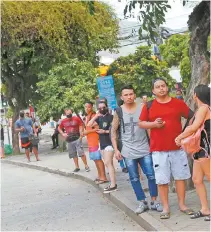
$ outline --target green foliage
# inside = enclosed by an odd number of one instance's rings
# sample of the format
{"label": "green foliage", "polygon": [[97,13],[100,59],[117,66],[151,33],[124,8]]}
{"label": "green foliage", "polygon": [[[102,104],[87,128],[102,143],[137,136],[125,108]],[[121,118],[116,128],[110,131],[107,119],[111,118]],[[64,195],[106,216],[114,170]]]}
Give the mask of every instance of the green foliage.
{"label": "green foliage", "polygon": [[117,46],[118,23],[114,13],[106,4],[94,1],[88,2],[79,1],[75,2],[65,1],[52,2],[44,1],[35,1],[31,2],[25,1],[3,1],[1,11],[2,15],[1,40],[2,50],[1,54],[2,62],[2,82],[7,86],[7,96],[9,101],[9,105],[17,112],[30,104],[36,104],[42,97],[37,90],[38,76],[40,72],[47,75],[49,70],[57,63],[61,64],[66,62],[70,58],[76,58],[81,61],[85,60],[90,61],[93,65],[97,65],[97,59],[96,55],[98,51],[106,49],[114,50]]}
{"label": "green foliage", "polygon": [[96,70],[91,63],[87,61],[81,62],[76,59],[71,59],[64,63],[58,64],[53,67],[47,74],[45,73],[40,74],[40,80],[38,84],[37,83],[39,93],[42,98],[37,105],[37,111],[42,121],[48,120],[51,116],[56,117],[60,117],[64,110],[64,109],[68,107],[72,109],[76,112],[78,112],[83,109],[83,106],[86,100],[90,100],[95,98],[97,94],[96,82],[96,78],[97,74]]}
{"label": "green foliage", "polygon": [[40,40],[49,46],[54,50],[64,53],[68,56],[76,57],[80,59],[94,59],[97,51],[104,49],[111,49],[116,47],[117,43],[116,37],[118,30],[118,24],[114,14],[110,7],[105,4],[96,2],[92,3],[76,2],[45,2],[29,2],[3,2],[2,7],[2,26],[3,38],[7,40],[8,39],[14,43],[20,45],[26,41],[40,41]]}
{"label": "green foliage", "polygon": [[184,56],[186,57],[183,57],[180,63],[180,72],[182,79],[183,87],[186,89],[188,87],[191,77],[191,65],[190,58],[188,56]]}
{"label": "green foliage", "polygon": [[5,95],[7,93],[7,89],[6,85],[1,83],[1,91],[0,92]]}
{"label": "green foliage", "polygon": [[6,115],[6,118],[12,118],[14,113],[11,107],[9,107]]}
{"label": "green foliage", "polygon": [[164,42],[166,43],[159,46],[161,55],[162,55],[163,59],[167,62],[169,67],[174,66],[179,66],[183,84],[184,88],[187,88],[190,81],[191,75],[191,65],[189,55],[189,42],[190,38],[189,34],[185,34],[181,35],[182,34],[178,34],[172,36]]}
{"label": "green foliage", "polygon": [[159,36],[158,33],[158,27],[164,23],[165,21],[165,14],[170,7],[171,9],[171,7],[168,3],[168,1],[138,1],[132,0],[127,3],[125,7],[124,12],[125,17],[131,17],[132,15],[132,10],[139,8],[139,14],[138,18],[142,25],[143,26],[139,29],[140,39],[143,37],[143,32],[144,30],[146,34],[147,32],[148,42],[152,41],[154,43]]}
{"label": "green foliage", "polygon": [[160,52],[166,62],[168,63],[169,67],[173,66],[178,66],[184,56],[188,56],[189,50],[189,42],[190,38],[189,34],[177,34],[172,36],[164,42],[166,43],[159,46]]}
{"label": "green foliage", "polygon": [[164,77],[167,81],[170,87],[173,87],[174,81],[168,73],[169,72],[168,67],[166,62],[162,61],[163,62],[157,61],[152,59],[151,48],[147,46],[139,46],[136,51],[135,54],[124,57],[120,57],[110,65],[108,73],[114,76],[116,94],[120,94],[120,90],[122,86],[128,83],[132,84],[134,87],[138,97],[142,94],[151,94],[152,84],[152,80],[158,77]]}

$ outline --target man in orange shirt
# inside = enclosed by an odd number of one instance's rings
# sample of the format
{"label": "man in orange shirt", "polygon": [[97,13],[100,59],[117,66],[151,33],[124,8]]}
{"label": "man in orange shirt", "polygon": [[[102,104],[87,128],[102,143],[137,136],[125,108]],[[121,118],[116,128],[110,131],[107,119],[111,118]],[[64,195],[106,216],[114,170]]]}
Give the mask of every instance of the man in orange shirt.
{"label": "man in orange shirt", "polygon": [[108,182],[105,172],[105,167],[101,157],[101,154],[99,148],[99,136],[97,132],[96,132],[99,128],[100,127],[96,126],[91,127],[87,126],[88,122],[94,117],[96,113],[93,110],[93,103],[91,102],[87,102],[85,105],[85,109],[87,116],[86,115],[85,125],[84,136],[87,136],[87,140],[89,152],[90,160],[92,160],[94,161],[98,172],[98,176],[95,181],[96,181],[97,184],[100,184]]}

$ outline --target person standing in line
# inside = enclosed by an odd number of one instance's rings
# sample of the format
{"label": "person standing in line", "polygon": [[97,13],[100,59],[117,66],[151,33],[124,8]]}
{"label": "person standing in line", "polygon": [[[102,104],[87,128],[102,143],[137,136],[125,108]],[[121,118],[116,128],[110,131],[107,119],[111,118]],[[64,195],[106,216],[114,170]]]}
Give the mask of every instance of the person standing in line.
{"label": "person standing in line", "polygon": [[[111,128],[111,134],[112,142],[115,153],[116,159],[121,160],[123,155],[129,173],[130,181],[137,198],[139,205],[135,212],[139,215],[149,209],[148,203],[140,181],[140,178],[138,170],[138,165],[139,163],[145,175],[147,176],[149,189],[151,200],[150,206],[152,210],[162,211],[162,206],[157,200],[158,195],[153,166],[152,157],[149,151],[149,145],[146,130],[139,128],[138,124],[139,120],[139,116],[142,110],[142,104],[137,104],[135,101],[136,97],[134,89],[131,85],[126,85],[121,90],[121,98],[124,102],[120,109],[122,112],[122,119],[119,118],[117,111],[115,112]],[[122,148],[121,153],[118,149],[117,142],[118,133],[117,132],[120,125],[121,134]]]}
{"label": "person standing in line", "polygon": [[93,103],[89,101],[85,103],[85,111],[87,115],[85,121],[85,129],[83,133],[83,135],[87,137],[87,141],[88,145],[89,153],[90,160],[93,160],[95,163],[97,169],[98,175],[99,176],[95,179],[95,183],[97,184],[101,184],[109,182],[108,181],[106,177],[104,164],[102,160],[101,154],[99,148],[99,135],[97,132],[98,128],[99,129],[98,125],[92,126],[93,127],[88,126],[89,121],[94,117],[96,113],[94,112],[93,107]]}
{"label": "person standing in line", "polygon": [[148,100],[148,99],[147,95],[142,95],[142,102],[143,104],[147,104]]}
{"label": "person standing in line", "polygon": [[[75,168],[73,172],[77,172],[80,171],[78,160],[78,155],[82,160],[84,164],[86,172],[90,171],[89,167],[87,163],[85,152],[84,152],[82,144],[82,138],[83,128],[82,121],[77,117],[76,116],[72,116],[72,110],[68,107],[65,111],[66,118],[62,120],[58,128],[59,133],[64,137],[68,144],[68,148],[69,156],[70,159],[73,159],[75,166]],[[62,130],[65,129],[65,132]]]}
{"label": "person standing in line", "polygon": [[0,149],[1,155],[1,159],[5,158],[4,149],[4,132],[3,123],[1,123],[0,127],[1,125],[1,145]]}
{"label": "person standing in line", "polygon": [[207,179],[210,182],[210,136],[210,88],[205,85],[198,85],[194,90],[193,98],[197,105],[198,109],[195,114],[194,120],[191,125],[188,126],[175,140],[176,143],[180,148],[182,139],[184,139],[193,134],[204,124],[204,131],[201,132],[201,139],[200,143],[201,149],[197,153],[193,154],[194,163],[193,164],[193,172],[192,179],[196,188],[197,193],[199,197],[201,204],[201,209],[193,214],[190,218],[194,219],[202,217],[205,217],[205,221],[210,221],[210,212],[206,189],[204,182],[205,175]]}
{"label": "person standing in line", "polygon": [[185,100],[183,98],[182,90],[178,89],[176,92],[176,98],[181,100]]}
{"label": "person standing in line", "polygon": [[24,116],[24,112],[21,111],[20,113],[20,117],[15,123],[15,131],[18,133],[20,133],[21,141],[21,145],[25,150],[25,152],[28,162],[30,162],[30,157],[29,150],[31,146],[32,148],[32,150],[35,155],[37,161],[41,161],[40,160],[38,156],[38,151],[36,145],[33,145],[30,141],[30,136],[33,136],[33,124],[31,119],[29,118],[25,118]]}
{"label": "person standing in line", "polygon": [[116,177],[115,169],[113,164],[114,152],[109,134],[109,130],[113,119],[113,115],[110,114],[108,110],[108,106],[106,102],[104,101],[100,101],[98,107],[99,112],[88,122],[87,126],[91,127],[95,125],[96,123],[99,127],[100,128],[96,131],[99,135],[100,141],[100,146],[101,154],[102,154],[105,165],[108,169],[109,174],[110,178],[110,185],[104,189],[104,193],[109,193],[117,190]]}
{"label": "person standing in line", "polygon": [[56,129],[55,127],[54,132],[52,136],[51,135],[53,146],[51,149],[57,149],[55,148],[59,147],[58,138],[59,133],[58,128],[60,123],[57,119],[56,124]]}
{"label": "person standing in line", "polygon": [[29,112],[26,112],[25,114],[25,118],[30,118],[31,119]]}
{"label": "person standing in line", "polygon": [[163,211],[160,216],[161,219],[166,219],[170,218],[170,210],[168,198],[168,193],[171,174],[174,178],[176,185],[179,207],[182,212],[188,215],[193,214],[193,210],[187,207],[185,203],[185,181],[191,177],[190,171],[188,163],[187,154],[175,144],[175,138],[182,132],[181,117],[189,118],[189,116],[193,113],[183,101],[170,97],[168,87],[164,78],[158,78],[153,81],[152,91],[156,98],[152,102],[149,110],[146,105],[144,106],[140,116],[140,120],[139,124],[140,128],[150,129],[150,151],[152,152],[153,164],[155,172],[156,183],[158,184],[159,193],[163,207]]}

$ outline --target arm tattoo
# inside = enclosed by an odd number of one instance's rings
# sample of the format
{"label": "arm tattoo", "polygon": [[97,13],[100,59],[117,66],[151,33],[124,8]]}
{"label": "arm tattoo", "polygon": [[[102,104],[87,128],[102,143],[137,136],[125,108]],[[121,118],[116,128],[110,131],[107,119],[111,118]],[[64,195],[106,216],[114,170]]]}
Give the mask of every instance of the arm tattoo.
{"label": "arm tattoo", "polygon": [[120,123],[119,118],[116,112],[115,111],[113,118],[111,129],[111,135],[112,141],[113,139],[116,140],[117,138],[117,130],[119,126]]}

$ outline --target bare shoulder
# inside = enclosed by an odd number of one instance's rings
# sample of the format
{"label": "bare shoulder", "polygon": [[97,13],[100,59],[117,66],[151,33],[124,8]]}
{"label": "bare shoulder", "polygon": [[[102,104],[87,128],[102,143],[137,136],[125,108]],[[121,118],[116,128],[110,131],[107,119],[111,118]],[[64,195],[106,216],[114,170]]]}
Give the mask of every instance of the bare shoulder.
{"label": "bare shoulder", "polygon": [[199,107],[196,113],[196,117],[198,117],[203,116],[207,118],[207,117],[210,118],[210,107],[207,105],[203,105]]}

